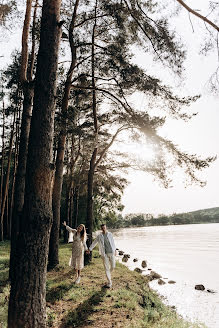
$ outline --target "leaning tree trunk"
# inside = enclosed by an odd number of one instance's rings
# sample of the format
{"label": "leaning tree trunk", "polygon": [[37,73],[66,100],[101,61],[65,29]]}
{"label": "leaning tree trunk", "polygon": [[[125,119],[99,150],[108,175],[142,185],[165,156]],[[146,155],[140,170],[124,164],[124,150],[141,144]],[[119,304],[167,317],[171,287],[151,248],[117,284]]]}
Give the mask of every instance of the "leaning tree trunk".
{"label": "leaning tree trunk", "polygon": [[61,111],[62,118],[61,121],[61,128],[59,136],[57,152],[56,163],[56,167],[54,183],[52,200],[53,216],[53,222],[51,231],[49,247],[48,268],[51,269],[55,267],[59,262],[58,252],[59,242],[60,213],[61,201],[61,197],[63,177],[64,157],[66,138],[67,113],[70,93],[71,87],[71,83],[72,77],[76,62],[76,48],[74,44],[73,36],[73,32],[77,15],[77,11],[79,0],[76,0],[73,13],[72,18],[69,29],[69,40],[71,52],[71,64],[67,74],[65,85]]}
{"label": "leaning tree trunk", "polygon": [[60,37],[60,27],[62,24],[59,20],[61,0],[44,0],[43,3],[41,24],[40,41],[37,63],[35,86],[35,92],[33,106],[33,113],[30,132],[27,163],[24,206],[20,225],[20,229],[16,244],[16,251],[15,274],[11,282],[11,289],[9,302],[8,323],[9,328],[16,328],[20,327],[29,328],[42,328],[46,327],[46,303],[45,298],[46,288],[46,273],[49,242],[49,237],[52,221],[52,192],[51,187],[53,171],[51,163],[53,140],[54,118],[54,112],[56,92],[57,68],[59,43]]}

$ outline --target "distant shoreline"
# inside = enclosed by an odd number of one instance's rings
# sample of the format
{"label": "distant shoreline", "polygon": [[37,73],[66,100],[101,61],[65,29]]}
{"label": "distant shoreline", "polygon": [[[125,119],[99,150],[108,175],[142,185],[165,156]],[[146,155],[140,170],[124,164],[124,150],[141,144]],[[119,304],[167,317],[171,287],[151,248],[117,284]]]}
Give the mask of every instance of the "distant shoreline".
{"label": "distant shoreline", "polygon": [[123,218],[123,217],[118,218],[118,220],[111,222],[112,221],[107,222],[108,227],[113,228],[124,228],[133,227],[162,226],[175,225],[196,224],[219,223],[219,207],[214,208],[206,209],[186,213],[174,214],[168,216],[166,215],[161,215],[155,219],[151,214],[142,213],[136,214],[135,213],[127,215]]}
{"label": "distant shoreline", "polygon": [[137,225],[132,225],[122,226],[114,227],[109,225],[109,228],[115,230],[125,228],[141,228],[146,227],[163,226],[177,226],[181,225],[202,224],[210,224],[219,223],[219,218],[218,221],[213,221],[193,222],[177,223],[158,224],[153,224]]}

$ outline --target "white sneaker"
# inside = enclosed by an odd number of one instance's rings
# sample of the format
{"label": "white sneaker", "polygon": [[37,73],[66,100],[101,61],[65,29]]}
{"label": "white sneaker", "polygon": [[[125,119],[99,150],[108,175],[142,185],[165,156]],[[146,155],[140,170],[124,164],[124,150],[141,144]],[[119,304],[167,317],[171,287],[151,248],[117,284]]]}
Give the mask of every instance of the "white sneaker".
{"label": "white sneaker", "polygon": [[80,278],[81,280],[80,276],[76,278],[78,279],[75,280],[75,284],[79,284],[80,282]]}

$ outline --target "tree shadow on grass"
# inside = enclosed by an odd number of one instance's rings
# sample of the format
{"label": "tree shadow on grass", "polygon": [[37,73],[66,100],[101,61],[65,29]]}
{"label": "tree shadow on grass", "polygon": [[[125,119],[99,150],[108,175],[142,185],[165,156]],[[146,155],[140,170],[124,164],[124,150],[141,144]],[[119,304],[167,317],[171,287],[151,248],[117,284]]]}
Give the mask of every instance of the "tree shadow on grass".
{"label": "tree shadow on grass", "polygon": [[86,300],[82,303],[75,309],[73,311],[69,311],[65,318],[64,317],[64,321],[60,327],[60,328],[75,327],[79,327],[85,324],[89,316],[93,311],[94,313],[94,307],[101,303],[103,300],[103,298],[106,293],[107,289],[103,287],[100,291],[96,292],[93,293],[90,298]]}
{"label": "tree shadow on grass", "polygon": [[76,274],[73,270],[70,270],[66,272],[61,274],[54,278],[52,276],[52,281],[54,282],[58,282],[57,283],[65,280],[66,279],[72,279],[74,278]]}
{"label": "tree shadow on grass", "polygon": [[60,285],[50,288],[49,289],[46,294],[46,301],[52,303],[54,303],[59,300],[63,298],[63,297],[69,290],[73,288],[73,287],[72,283],[64,283]]}

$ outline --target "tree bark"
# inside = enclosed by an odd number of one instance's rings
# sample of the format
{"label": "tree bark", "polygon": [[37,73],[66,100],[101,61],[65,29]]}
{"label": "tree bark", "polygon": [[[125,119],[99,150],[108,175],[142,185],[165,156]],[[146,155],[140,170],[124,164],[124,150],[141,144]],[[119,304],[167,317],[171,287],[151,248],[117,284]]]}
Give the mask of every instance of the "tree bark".
{"label": "tree bark", "polygon": [[[0,211],[2,207],[2,197],[3,193],[4,175],[4,165],[5,147],[5,113],[4,102],[4,98],[3,100],[2,111],[3,115],[2,120],[3,124],[2,131],[2,150],[1,167],[1,174],[0,191]],[[1,231],[3,231],[3,225],[1,225],[1,220],[0,222],[0,235],[2,235]]]}
{"label": "tree bark", "polygon": [[10,267],[9,276],[12,280],[14,265],[13,261],[15,256],[17,236],[19,232],[19,224],[24,202],[25,184],[26,167],[28,150],[29,135],[30,129],[32,110],[32,104],[34,91],[33,88],[33,83],[28,83],[24,89],[24,96],[22,117],[20,138],[17,170],[16,174],[14,192],[14,202],[12,219],[11,226],[12,227],[11,232],[11,244],[10,263]]}
{"label": "tree bark", "polygon": [[11,289],[9,302],[8,323],[8,328],[31,328],[42,328],[46,327],[46,303],[45,298],[46,288],[46,273],[49,242],[49,237],[52,221],[52,192],[51,187],[53,170],[52,169],[51,161],[53,141],[54,117],[54,112],[56,92],[57,69],[58,55],[61,27],[62,23],[59,20],[61,0],[44,0],[43,3],[41,23],[40,42],[37,63],[35,86],[35,92],[33,106],[33,113],[31,125],[29,142],[26,174],[24,207],[20,224],[20,229],[16,245],[16,251],[15,274],[11,282]]}
{"label": "tree bark", "polygon": [[90,246],[92,242],[93,224],[93,184],[94,178],[95,164],[97,153],[97,148],[95,148],[93,152],[92,157],[90,161],[89,173],[88,174],[87,193],[87,211],[86,224],[88,236],[88,245]]}
{"label": "tree bark", "polygon": [[28,63],[28,38],[30,26],[31,17],[32,1],[33,0],[26,0],[26,9],[24,22],[23,26],[22,41],[22,47],[21,66],[21,81],[25,81],[26,79]]}
{"label": "tree bark", "polygon": [[60,213],[61,201],[61,197],[63,177],[64,158],[66,139],[67,111],[68,109],[69,98],[71,87],[72,77],[76,62],[76,47],[74,46],[73,33],[74,28],[76,19],[79,0],[76,0],[72,17],[71,23],[69,29],[69,40],[71,52],[71,64],[67,74],[65,85],[63,98],[62,102],[61,115],[62,116],[61,123],[61,128],[59,136],[58,143],[56,162],[56,168],[54,181],[52,201],[53,215],[53,222],[50,237],[49,249],[48,268],[51,269],[55,267],[59,262],[58,252],[59,242]]}
{"label": "tree bark", "polygon": [[9,276],[11,280],[12,278],[14,265],[13,263],[15,255],[16,246],[16,242],[17,236],[19,232],[19,224],[20,218],[24,203],[25,183],[26,166],[27,158],[29,137],[31,120],[32,111],[32,107],[34,92],[34,84],[32,80],[33,70],[35,55],[35,33],[36,13],[38,2],[38,0],[35,1],[34,13],[33,17],[32,38],[32,48],[30,58],[30,66],[28,71],[28,35],[30,27],[30,13],[32,1],[27,0],[26,12],[23,30],[22,39],[22,62],[20,76],[20,80],[22,85],[24,98],[23,103],[23,108],[21,126],[21,130],[19,148],[18,162],[14,190],[14,203],[11,224],[14,227],[11,230],[11,244],[10,263]]}
{"label": "tree bark", "polygon": [[3,228],[3,224],[4,214],[5,210],[6,202],[8,195],[9,184],[10,170],[11,161],[13,142],[14,134],[14,130],[16,115],[16,113],[14,113],[13,123],[11,131],[9,146],[9,150],[7,167],[5,181],[5,186],[3,196],[1,209],[0,226],[1,227],[0,232],[0,240],[3,241],[4,237]]}
{"label": "tree bark", "polygon": [[[97,145],[98,130],[97,111],[96,91],[95,70],[95,38],[96,22],[96,18],[93,26],[92,37],[91,61],[92,79],[92,100],[93,118],[94,126],[95,140],[95,144],[94,148],[90,162],[89,172],[88,172],[87,195],[87,212],[86,223],[88,235],[88,246],[90,246],[92,242],[93,222],[93,185],[95,168],[95,164],[98,150]],[[96,17],[97,6],[97,0],[96,1],[96,3],[94,13],[94,17]]]}
{"label": "tree bark", "polygon": [[[69,214],[70,202],[70,198],[71,190],[70,183],[66,189],[66,204],[65,208],[66,218],[66,224],[69,225]],[[64,229],[64,243],[67,243],[68,241],[68,233],[66,229]]]}
{"label": "tree bark", "polygon": [[71,225],[75,228],[77,227],[78,221],[78,216],[79,200],[79,194],[80,196],[79,190],[79,186],[77,186],[76,185],[75,190],[73,197],[73,225]]}
{"label": "tree bark", "polygon": [[14,163],[12,179],[11,194],[10,200],[9,219],[9,230],[8,235],[10,241],[11,239],[11,227],[13,211],[14,203],[14,199],[15,181],[17,168],[18,158],[18,145],[19,139],[20,121],[20,107],[19,105],[18,112],[16,122],[15,140],[14,155]]}

